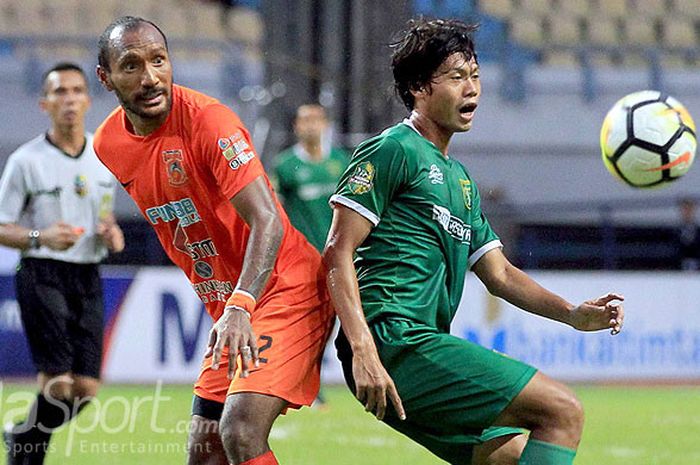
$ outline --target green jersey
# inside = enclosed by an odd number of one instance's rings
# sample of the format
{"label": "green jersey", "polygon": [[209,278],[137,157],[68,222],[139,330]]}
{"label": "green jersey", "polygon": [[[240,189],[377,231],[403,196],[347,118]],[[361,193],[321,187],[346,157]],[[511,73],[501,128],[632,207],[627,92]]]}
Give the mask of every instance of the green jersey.
{"label": "green jersey", "polygon": [[334,193],[336,185],[341,174],[347,165],[348,157],[344,150],[333,148],[321,161],[313,161],[299,144],[279,153],[274,170],[274,176],[287,213],[291,222],[307,239],[314,246],[320,251],[323,249],[332,218],[332,211],[328,205],[329,197]]}
{"label": "green jersey", "polygon": [[330,202],[350,208],[369,220],[375,226],[357,251],[355,263],[363,308],[368,323],[381,316],[401,316],[432,327],[446,333],[460,302],[466,271],[488,251],[502,245],[481,211],[478,189],[465,169],[457,160],[444,157],[437,147],[418,133],[408,122],[404,121],[359,145]]}

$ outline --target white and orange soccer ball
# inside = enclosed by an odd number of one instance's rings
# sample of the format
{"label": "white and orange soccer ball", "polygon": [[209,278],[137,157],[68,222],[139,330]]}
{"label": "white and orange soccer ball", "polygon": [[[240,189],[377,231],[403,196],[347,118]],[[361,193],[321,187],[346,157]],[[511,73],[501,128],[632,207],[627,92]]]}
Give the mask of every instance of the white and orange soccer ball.
{"label": "white and orange soccer ball", "polygon": [[657,91],[640,91],[628,95],[617,101],[607,114],[602,125],[600,140],[603,160],[607,168],[614,176],[633,187],[644,188],[664,186],[686,174],[694,161],[697,146],[696,127],[687,109],[676,99]]}

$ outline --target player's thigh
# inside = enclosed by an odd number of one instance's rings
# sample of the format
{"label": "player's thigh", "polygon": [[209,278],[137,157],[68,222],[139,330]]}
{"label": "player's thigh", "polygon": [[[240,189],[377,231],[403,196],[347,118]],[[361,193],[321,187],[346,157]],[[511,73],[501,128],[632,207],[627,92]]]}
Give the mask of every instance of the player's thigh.
{"label": "player's thigh", "polygon": [[21,317],[34,363],[38,371],[51,376],[72,371],[73,353],[68,326],[71,315],[60,271],[51,263],[41,260],[23,259],[16,275],[16,288]]}
{"label": "player's thigh", "polygon": [[538,372],[497,418],[495,423],[502,425],[517,425],[530,428],[546,424],[554,425],[560,419],[583,417],[582,407],[572,390],[564,384]]}
{"label": "player's thigh", "polygon": [[498,416],[520,392],[537,371],[528,365],[486,348],[448,334],[438,333],[403,320],[395,320],[373,325],[373,329],[381,358],[397,387],[407,414],[427,427],[435,428],[435,424],[442,432],[480,434],[483,429],[489,427]]}
{"label": "player's thigh", "polygon": [[269,306],[257,309],[252,321],[253,330],[257,336],[257,343],[259,351],[259,366],[251,368],[246,378],[240,378],[240,365],[228,390],[228,394],[247,393],[255,393],[287,400],[289,407],[295,408],[305,405],[311,405],[317,396],[320,386],[320,372],[324,349],[333,324],[332,312],[325,305],[307,310],[295,308],[296,318],[288,318],[284,311],[284,305]]}
{"label": "player's thigh", "polygon": [[96,266],[87,266],[78,270],[75,277],[75,286],[78,291],[71,304],[74,317],[69,323],[70,343],[72,344],[74,353],[72,370],[73,374],[99,379],[102,361],[104,308],[101,282]]}
{"label": "player's thigh", "polygon": [[220,430],[224,436],[227,430],[232,432],[234,437],[245,436],[249,435],[260,440],[266,440],[276,418],[287,408],[288,402],[278,397],[256,393],[241,392],[228,395],[221,418]]}

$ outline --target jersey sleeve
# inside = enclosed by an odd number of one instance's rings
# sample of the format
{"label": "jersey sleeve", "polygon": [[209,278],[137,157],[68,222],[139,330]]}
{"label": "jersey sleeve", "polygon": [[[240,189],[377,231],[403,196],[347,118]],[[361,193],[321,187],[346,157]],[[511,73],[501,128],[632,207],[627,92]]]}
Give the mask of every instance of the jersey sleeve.
{"label": "jersey sleeve", "polygon": [[470,268],[489,251],[493,249],[502,247],[502,243],[497,235],[491,227],[486,217],[481,210],[480,201],[480,196],[475,183],[470,183],[473,189],[472,212],[472,234],[470,246],[468,264]]}
{"label": "jersey sleeve", "polygon": [[249,133],[235,113],[222,104],[213,104],[202,110],[193,127],[196,152],[193,156],[199,163],[209,168],[222,193],[229,199],[235,196],[238,192],[255,179],[264,174],[264,168],[253,146]]}
{"label": "jersey sleeve", "polygon": [[341,177],[335,193],[330,200],[330,204],[340,204],[355,211],[377,226],[393,198],[400,190],[406,181],[406,164],[403,149],[398,142],[390,138],[376,138],[358,147],[344,173]]}
{"label": "jersey sleeve", "polygon": [[0,181],[0,223],[16,223],[19,219],[27,198],[28,194],[24,176],[19,162],[16,158],[11,156],[8,160]]}

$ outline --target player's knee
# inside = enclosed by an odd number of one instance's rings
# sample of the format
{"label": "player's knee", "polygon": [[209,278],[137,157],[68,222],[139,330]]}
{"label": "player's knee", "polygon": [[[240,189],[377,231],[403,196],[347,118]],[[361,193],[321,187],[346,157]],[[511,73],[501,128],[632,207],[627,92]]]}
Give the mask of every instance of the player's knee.
{"label": "player's knee", "polygon": [[584,411],[581,403],[572,391],[567,388],[557,389],[556,393],[550,400],[553,410],[554,419],[559,426],[567,431],[572,435],[579,439],[583,429],[584,417]]}
{"label": "player's knee", "polygon": [[190,426],[190,431],[188,439],[188,454],[187,465],[216,465],[227,464],[228,462],[222,449],[221,442],[219,435],[218,421],[202,418],[197,416],[193,416]]}
{"label": "player's knee", "polygon": [[100,382],[96,379],[79,377],[75,379],[75,381],[72,387],[72,398],[77,401],[83,401],[86,403],[92,400],[98,393],[100,386]]}
{"label": "player's knee", "polygon": [[246,456],[248,451],[260,448],[260,446],[266,443],[266,435],[262,435],[258,433],[254,425],[239,420],[234,417],[230,417],[225,421],[221,421],[219,427],[220,436],[224,448],[230,456]]}

